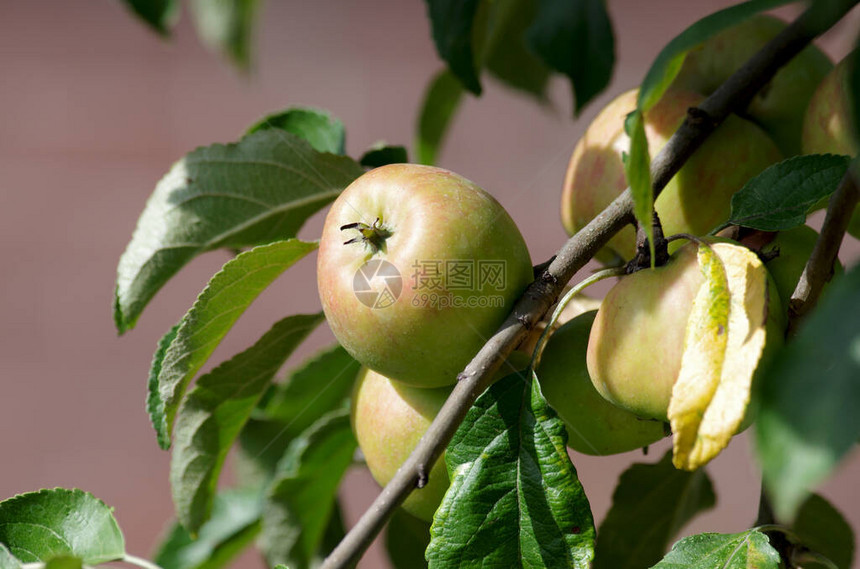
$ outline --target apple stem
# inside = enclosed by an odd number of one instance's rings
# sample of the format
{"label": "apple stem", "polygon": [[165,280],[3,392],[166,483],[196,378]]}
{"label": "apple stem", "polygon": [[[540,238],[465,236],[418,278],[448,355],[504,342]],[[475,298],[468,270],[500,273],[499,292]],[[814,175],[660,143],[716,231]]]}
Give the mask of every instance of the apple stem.
{"label": "apple stem", "polygon": [[652,268],[665,265],[669,261],[668,242],[664,236],[663,227],[656,210],[652,210],[652,230],[654,245],[654,255],[652,263],[651,246],[643,226],[637,222],[637,251],[634,257],[627,263],[625,270],[627,274],[631,274],[645,268]]}
{"label": "apple stem", "polygon": [[344,242],[344,246],[354,243],[364,243],[371,247],[374,253],[384,249],[385,241],[393,233],[381,223],[378,217],[371,225],[361,222],[355,222],[344,225],[340,227],[341,232],[354,229],[360,232],[358,236]]}

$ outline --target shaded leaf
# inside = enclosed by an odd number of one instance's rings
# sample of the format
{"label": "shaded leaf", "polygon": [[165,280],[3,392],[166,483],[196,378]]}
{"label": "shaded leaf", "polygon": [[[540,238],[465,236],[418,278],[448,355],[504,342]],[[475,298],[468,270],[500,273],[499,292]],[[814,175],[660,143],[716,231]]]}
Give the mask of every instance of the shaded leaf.
{"label": "shaded leaf", "polygon": [[263,527],[260,545],[270,565],[284,563],[292,569],[304,569],[310,566],[319,549],[335,507],[338,487],[345,472],[351,463],[356,444],[350,425],[348,409],[326,414],[300,437],[293,441],[279,466],[279,473],[269,490],[264,510]]}
{"label": "shaded leaf", "polygon": [[162,569],[217,569],[225,566],[243,550],[251,544],[260,531],[261,525],[260,519],[262,507],[262,499],[258,489],[231,489],[218,494],[214,500],[210,519],[200,528],[196,540],[176,521],[159,546],[153,560]]}
{"label": "shaded leaf", "polygon": [[180,4],[179,0],[124,0],[124,3],[142,20],[160,34],[164,36],[169,35],[171,29],[176,23],[179,17],[180,11]]}
{"label": "shaded leaf", "polygon": [[251,58],[251,48],[253,31],[258,4],[258,0],[195,0],[190,3],[192,19],[199,36],[210,49],[217,51],[231,59],[234,64],[243,69],[249,68]]}
{"label": "shaded leaf", "polygon": [[408,163],[408,154],[405,147],[398,145],[390,146],[383,143],[378,143],[363,154],[359,161],[361,165],[370,168],[380,167],[389,164]]}
{"label": "shaded leaf", "polygon": [[165,431],[161,430],[162,425],[166,424],[165,408],[159,392],[159,378],[167,349],[174,340],[182,322],[172,327],[159,341],[151,363],[147,386],[147,395],[146,408],[152,424],[156,431],[159,446],[164,449],[169,446],[169,437]]}
{"label": "shaded leaf", "polygon": [[56,556],[73,556],[81,558],[86,564],[93,565],[122,558],[125,554],[124,540],[110,508],[92,495],[83,491],[58,488],[17,495],[0,503],[0,543],[5,545],[10,553],[24,563],[44,561]]}
{"label": "shaded leaf", "polygon": [[480,0],[426,0],[433,38],[439,56],[446,62],[451,73],[465,89],[477,95],[481,94],[482,89],[479,81],[475,55],[473,49],[473,31]]}
{"label": "shaded leaf", "polygon": [[828,155],[797,156],[771,166],[745,184],[743,188],[733,195],[731,203],[731,214],[727,223],[765,231],[782,231],[804,224],[808,214],[816,204],[833,193],[847,170],[850,160],[848,156]]}
{"label": "shaded leaf", "polygon": [[551,72],[526,44],[525,33],[537,14],[538,0],[499,0],[491,4],[490,24],[483,57],[486,68],[497,78],[507,85],[533,95],[540,101],[544,101],[546,89]]}
{"label": "shaded leaf", "polygon": [[269,392],[241,433],[240,440],[245,476],[251,474],[248,470],[255,469],[253,475],[262,481],[271,477],[274,473],[276,465],[292,441],[313,425],[318,418],[332,411],[349,408],[350,395],[361,365],[338,344],[306,360],[300,367],[292,371],[286,381],[275,385]]}
{"label": "shaded leaf", "polygon": [[330,202],[353,180],[363,173],[363,169],[351,159],[317,152],[303,139],[279,129],[269,129],[248,135],[236,144],[210,146],[195,150],[178,162],[158,184],[139,220],[131,241],[119,262],[114,313],[117,327],[121,334],[134,326],[141,312],[155,293],[190,260],[201,253],[223,247],[242,248],[294,237],[306,219]]}
{"label": "shaded leaf", "polygon": [[566,75],[572,81],[575,103],[575,114],[579,113],[591,100],[607,86],[611,78],[615,61],[615,47],[613,31],[603,0],[539,0],[537,16],[526,34],[528,44],[547,66]]}
{"label": "shaded leaf", "polygon": [[254,248],[239,255],[224,265],[221,271],[212,277],[191,308],[183,318],[174,338],[164,353],[158,378],[158,400],[150,405],[158,440],[162,448],[168,448],[175,415],[182,397],[188,384],[236,321],[257,296],[290,266],[317,248],[317,244],[304,242],[292,239]]}
{"label": "shaded leaf", "polygon": [[698,468],[709,461],[725,448],[742,423],[751,397],[752,378],[764,348],[768,307],[768,289],[767,274],[758,256],[748,248],[728,243],[715,243],[709,246],[701,243],[698,248],[698,259],[705,281],[695,297],[687,325],[680,371],[673,388],[668,413],[674,435],[674,463],[676,467],[690,470]]}
{"label": "shaded leaf", "polygon": [[800,508],[791,529],[800,539],[800,543],[812,550],[823,555],[834,563],[840,569],[851,569],[854,555],[854,534],[852,528],[839,511],[820,495],[812,494],[803,504]]}
{"label": "shaded leaf", "polygon": [[845,454],[855,446],[860,434],[860,264],[833,281],[815,309],[806,319],[793,339],[786,344],[768,367],[762,381],[761,405],[756,422],[757,451],[762,468],[764,481],[776,514],[780,520],[790,520],[815,486],[827,478]]}
{"label": "shaded leaf", "polygon": [[248,129],[247,134],[268,129],[279,129],[290,133],[307,141],[313,149],[319,152],[325,152],[342,155],[345,151],[345,129],[341,121],[324,110],[308,107],[292,107],[283,111],[268,115]]}
{"label": "shaded leaf", "polygon": [[445,70],[436,75],[431,81],[426,91],[419,116],[417,134],[415,144],[415,152],[419,163],[430,165],[435,164],[437,156],[451,122],[463,96],[463,88],[456,79],[449,71]]}
{"label": "shaded leaf", "polygon": [[428,567],[424,553],[430,541],[430,524],[405,512],[402,508],[398,508],[386,526],[385,543],[388,556],[394,569],[419,569]]}
{"label": "shaded leaf", "polygon": [[634,464],[622,474],[613,495],[612,506],[599,529],[594,561],[591,569],[638,569],[656,564],[663,556],[672,539],[686,523],[698,514],[714,507],[716,499],[711,481],[704,469],[688,472],[675,469],[671,459],[671,453],[667,453],[657,464]]}
{"label": "shaded leaf", "polygon": [[426,556],[431,568],[512,567],[556,567],[587,568],[593,555],[594,525],[587,499],[567,453],[565,427],[545,401],[535,378],[515,373],[502,378],[477,399],[452,440],[445,454],[451,485],[435,515]]}
{"label": "shaded leaf", "polygon": [[697,21],[669,42],[661,51],[649,69],[640,87],[638,102],[638,108],[645,112],[658,102],[675,78],[680,70],[687,52],[712,36],[760,12],[788,3],[793,0],[750,0],[711,14]]}
{"label": "shaded leaf", "polygon": [[170,474],[171,488],[177,517],[184,527],[194,536],[209,517],[220,473],[227,454],[265,389],[293,351],[325,318],[320,314],[290,316],[279,321],[251,347],[200,378],[181,406],[176,421],[175,444],[171,462]]}
{"label": "shaded leaf", "polygon": [[650,173],[650,157],[644,125],[644,118],[642,113],[637,110],[630,113],[625,120],[625,130],[630,139],[630,153],[624,156],[624,171],[627,182],[630,187],[634,205],[634,214],[639,224],[645,231],[649,244],[652,267],[654,266],[655,248],[653,237],[653,225],[654,199]]}
{"label": "shaded leaf", "polygon": [[701,534],[688,537],[675,544],[669,554],[659,563],[654,565],[653,569],[712,569],[716,567],[723,569],[779,569],[780,556],[769,543],[768,537],[754,529],[737,534]]}

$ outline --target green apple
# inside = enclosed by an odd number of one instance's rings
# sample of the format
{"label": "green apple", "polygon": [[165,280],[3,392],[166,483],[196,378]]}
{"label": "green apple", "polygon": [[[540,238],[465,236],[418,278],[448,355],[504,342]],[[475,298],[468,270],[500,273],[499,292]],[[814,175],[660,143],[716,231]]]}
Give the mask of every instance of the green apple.
{"label": "green apple", "polygon": [[[373,478],[383,487],[389,482],[403,462],[408,458],[452,391],[452,385],[436,388],[417,388],[389,378],[363,367],[357,378],[351,400],[351,421],[354,434]],[[449,485],[449,480],[443,454],[428,473],[428,485],[411,493],[402,506],[409,513],[426,521],[431,520]],[[514,352],[503,364],[495,375],[494,380],[527,367],[530,359],[523,354]]]}
{"label": "green apple", "polygon": [[610,403],[595,390],[586,368],[586,357],[589,333],[597,312],[593,310],[575,317],[556,330],[551,337],[544,351],[537,373],[544,396],[565,424],[568,432],[568,446],[577,451],[591,455],[606,455],[625,452],[646,446],[659,440],[666,435],[662,422],[642,419],[633,414]]}
{"label": "green apple", "polygon": [[533,280],[533,270],[526,244],[510,216],[494,198],[471,181],[441,168],[397,163],[375,169],[356,179],[334,202],[326,218],[320,242],[317,267],[317,279],[322,306],[331,329],[343,347],[362,364],[382,374],[419,387],[435,387],[455,383],[457,375],[504,320],[527,285]]}
{"label": "green apple", "polygon": [[[587,350],[587,368],[595,388],[607,400],[639,416],[665,421],[674,384],[679,374],[684,347],[685,332],[694,299],[704,280],[698,263],[696,244],[689,244],[676,251],[665,266],[642,270],[621,278],[605,297],[592,327]],[[773,280],[768,278],[769,285],[766,353],[772,353],[782,342],[785,321]],[[714,248],[719,257],[720,253],[718,242]]]}
{"label": "green apple", "polygon": [[[827,153],[856,156],[858,152],[858,142],[852,126],[850,94],[848,83],[850,69],[853,59],[849,56],[841,61],[822,81],[809,103],[803,125],[803,152],[807,154],[823,154]],[[849,223],[848,232],[860,240],[860,205],[855,210]]]}
{"label": "green apple", "polygon": [[[777,72],[771,80],[753,99],[745,113],[768,132],[786,156],[798,155],[801,151],[801,134],[805,110],[817,86],[833,66],[828,56],[811,44]],[[735,26],[716,34],[689,52],[678,75],[672,84],[673,88],[686,89],[709,95],[752,56],[786,27],[786,23],[774,17],[766,15],[756,15]]]}
{"label": "green apple", "polygon": [[[777,233],[774,238],[760,250],[765,257],[774,256],[766,263],[766,267],[774,282],[783,305],[787,309],[789,301],[792,295],[819,236],[818,232],[807,225],[803,225]],[[834,271],[837,275],[844,272],[841,264],[837,259],[834,266]]]}
{"label": "green apple", "polygon": [[[729,216],[731,196],[750,179],[781,158],[781,154],[765,132],[752,123],[731,115],[699,148],[660,194],[654,204],[667,236],[679,233],[704,235]],[[572,235],[598,214],[627,187],[621,155],[629,150],[629,138],[624,131],[624,119],[636,106],[637,89],[621,95],[604,108],[590,125],[574,150],[566,175],[561,204],[562,221],[568,233]],[[688,108],[698,105],[704,97],[696,93],[670,90],[645,116],[646,135],[652,157],[662,148],[684,120]],[[616,256],[624,260],[630,259],[635,251],[635,231],[629,226],[616,235],[597,258],[609,263]]]}
{"label": "green apple", "polygon": [[858,149],[856,137],[853,131],[848,81],[852,58],[848,57],[844,59],[823,79],[813,95],[806,110],[803,126],[802,146],[804,154],[835,154],[856,156]]}

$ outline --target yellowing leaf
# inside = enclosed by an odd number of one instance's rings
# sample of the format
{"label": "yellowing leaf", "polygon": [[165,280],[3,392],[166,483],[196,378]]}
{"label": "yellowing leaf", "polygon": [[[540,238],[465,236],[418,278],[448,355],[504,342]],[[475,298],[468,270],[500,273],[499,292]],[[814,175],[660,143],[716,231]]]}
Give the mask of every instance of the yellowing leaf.
{"label": "yellowing leaf", "polygon": [[742,423],[750,397],[752,378],[764,347],[767,310],[767,275],[762,263],[753,252],[743,247],[727,243],[698,246],[698,258],[705,280],[695,298],[687,326],[680,373],[674,385],[668,413],[674,435],[674,463],[677,468],[695,470],[712,459],[725,447]]}

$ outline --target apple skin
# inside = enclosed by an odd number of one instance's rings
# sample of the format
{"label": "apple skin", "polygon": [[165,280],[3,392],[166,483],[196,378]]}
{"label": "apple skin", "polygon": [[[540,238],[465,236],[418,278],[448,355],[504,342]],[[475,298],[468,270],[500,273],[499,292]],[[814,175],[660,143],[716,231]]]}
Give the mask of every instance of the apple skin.
{"label": "apple skin", "polygon": [[575,317],[554,331],[544,351],[537,373],[543,395],[565,424],[568,432],[568,446],[576,451],[590,455],[607,455],[630,451],[652,444],[666,436],[663,423],[639,418],[635,415],[610,403],[597,392],[592,383],[586,365],[586,357],[589,333],[597,312],[593,310]]}
{"label": "apple skin", "polygon": [[[606,295],[592,327],[587,352],[587,368],[595,388],[607,400],[641,417],[668,421],[667,413],[673,387],[679,373],[683,353],[685,330],[696,294],[704,280],[697,259],[697,248],[694,242],[677,251],[665,266],[642,270],[622,278]],[[783,342],[785,319],[775,284],[768,275],[768,299],[767,342],[761,361],[766,360]],[[719,257],[721,244],[717,242],[712,244]]]}
{"label": "apple skin", "polygon": [[[801,154],[801,137],[805,110],[817,86],[833,67],[831,59],[816,47],[811,44],[777,72],[770,82],[753,98],[745,114],[767,131],[786,156]],[[732,74],[788,25],[781,20],[770,15],[756,15],[713,36],[689,52],[671,87],[695,91],[709,96]]]}
{"label": "apple skin", "polygon": [[[654,204],[667,236],[679,233],[705,234],[729,217],[731,196],[751,178],[781,159],[781,154],[765,132],[752,123],[732,115],[699,148],[660,194]],[[593,121],[575,148],[567,171],[561,202],[562,222],[571,236],[598,214],[627,187],[621,155],[629,149],[629,138],[624,131],[624,119],[636,106],[637,90],[631,90],[617,97]],[[689,108],[697,105],[705,98],[697,93],[670,90],[645,116],[646,135],[651,155],[656,155],[683,121]],[[607,263],[618,257],[626,261],[635,253],[635,233],[632,227],[624,227],[598,255],[598,259]],[[678,246],[671,244],[670,253]]]}
{"label": "apple skin", "polygon": [[[406,461],[453,390],[453,385],[436,388],[417,388],[386,377],[365,367],[358,374],[351,399],[351,422],[354,434],[373,478],[384,487],[392,478],[402,463]],[[430,522],[449,485],[449,480],[443,454],[429,472],[427,485],[411,493],[402,506],[404,510],[421,519]],[[506,360],[494,376],[493,381],[527,367],[530,360],[525,354],[514,352]]]}
{"label": "apple skin", "polygon": [[806,110],[803,126],[802,146],[804,154],[835,154],[857,156],[858,146],[853,133],[849,98],[848,79],[852,58],[844,59],[822,80],[812,97]]}
{"label": "apple skin", "polygon": [[[390,379],[364,367],[359,374],[353,394],[351,416],[353,430],[372,476],[380,485],[385,486],[392,478],[401,464],[408,458],[453,389],[451,386],[430,389],[416,388]],[[422,520],[430,522],[449,485],[449,477],[442,457],[430,469],[427,486],[413,491],[402,505],[403,509]]]}
{"label": "apple skin", "polygon": [[[838,63],[836,67],[821,82],[809,103],[803,125],[803,153],[808,154],[837,154],[855,157],[858,153],[858,143],[853,132],[848,81],[850,68],[853,59],[849,56]],[[857,206],[849,223],[848,232],[860,240],[860,206]]]}
{"label": "apple skin", "polygon": [[[766,256],[778,250],[780,254],[768,261],[765,265],[775,284],[784,308],[788,309],[788,304],[818,238],[820,233],[805,224],[797,227],[777,233],[771,241],[761,248],[761,252]],[[834,267],[834,272],[838,275],[844,272],[842,265],[837,258]]]}
{"label": "apple skin", "polygon": [[[397,163],[375,169],[356,179],[334,202],[326,218],[320,242],[317,269],[319,294],[327,320],[338,341],[360,363],[391,378],[420,387],[436,387],[455,383],[457,375],[504,320],[527,285],[533,280],[533,270],[526,244],[510,216],[492,196],[467,179],[441,168]],[[355,275],[369,260],[383,260],[395,266],[402,279],[402,292],[393,304],[375,308],[363,304],[353,290]],[[465,289],[441,286],[437,291],[417,287],[416,263],[448,262],[471,263],[475,284]],[[371,226],[377,218],[386,232],[380,248],[361,240],[357,229],[341,230],[344,225],[362,221]],[[502,263],[503,282],[479,282],[478,262]],[[376,291],[385,286],[385,280],[377,275],[369,282]],[[429,292],[446,301],[446,305],[426,302]],[[357,242],[344,243],[358,236]]]}

